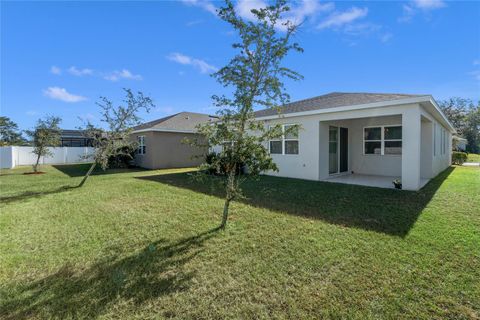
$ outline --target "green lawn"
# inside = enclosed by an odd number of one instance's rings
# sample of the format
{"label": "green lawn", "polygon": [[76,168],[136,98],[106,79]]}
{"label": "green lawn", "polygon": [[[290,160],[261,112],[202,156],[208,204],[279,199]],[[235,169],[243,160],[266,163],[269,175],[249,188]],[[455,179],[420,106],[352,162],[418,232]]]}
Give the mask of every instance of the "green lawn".
{"label": "green lawn", "polygon": [[470,162],[480,162],[480,154],[477,154],[472,153],[468,154],[468,156],[467,161]]}
{"label": "green lawn", "polygon": [[270,177],[247,183],[244,188],[247,198],[231,206],[232,214],[226,231],[214,230],[220,221],[223,202],[216,180],[194,181],[186,170],[132,171],[118,170],[92,176],[83,188],[75,188],[87,166],[42,167],[47,174],[34,176],[22,174],[27,168],[3,171],[0,179],[0,319],[37,318],[136,318],[223,319],[274,318],[441,319],[479,319],[480,312],[480,169],[469,167],[452,167],[433,180],[420,193]]}

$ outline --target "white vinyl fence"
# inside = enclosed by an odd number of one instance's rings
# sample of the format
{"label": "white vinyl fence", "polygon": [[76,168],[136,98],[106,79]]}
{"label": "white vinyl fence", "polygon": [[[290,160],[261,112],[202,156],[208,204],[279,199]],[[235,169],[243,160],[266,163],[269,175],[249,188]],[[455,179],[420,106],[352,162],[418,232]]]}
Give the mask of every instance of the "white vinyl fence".
{"label": "white vinyl fence", "polygon": [[[87,162],[91,162],[93,158],[85,156],[91,156],[95,149],[91,147],[56,147],[49,150],[54,154],[50,157],[40,157],[40,164],[69,164]],[[32,152],[34,147],[14,146],[9,146],[5,147],[0,147],[0,168],[4,169],[7,168],[11,169],[17,166],[28,165],[33,165],[36,161],[36,156]]]}

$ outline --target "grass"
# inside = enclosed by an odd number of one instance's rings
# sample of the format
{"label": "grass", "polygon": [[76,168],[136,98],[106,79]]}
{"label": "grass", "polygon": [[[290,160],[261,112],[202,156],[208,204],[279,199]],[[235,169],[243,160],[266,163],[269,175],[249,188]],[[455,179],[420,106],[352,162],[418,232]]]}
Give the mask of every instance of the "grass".
{"label": "grass", "polygon": [[480,162],[480,154],[469,153],[468,155],[467,162]]}
{"label": "grass", "polygon": [[217,180],[195,181],[187,170],[132,171],[118,170],[92,176],[83,188],[75,188],[87,166],[42,167],[46,174],[35,176],[22,175],[30,167],[3,171],[0,180],[0,319],[39,318],[69,319],[158,318],[200,319],[249,318],[279,319],[320,318],[394,319],[404,318],[427,319],[479,319],[480,312],[480,172],[477,168],[455,167],[446,170],[419,192],[411,192],[269,177],[247,182],[244,188],[247,198],[233,203],[227,231],[215,230],[220,221],[222,204]]}

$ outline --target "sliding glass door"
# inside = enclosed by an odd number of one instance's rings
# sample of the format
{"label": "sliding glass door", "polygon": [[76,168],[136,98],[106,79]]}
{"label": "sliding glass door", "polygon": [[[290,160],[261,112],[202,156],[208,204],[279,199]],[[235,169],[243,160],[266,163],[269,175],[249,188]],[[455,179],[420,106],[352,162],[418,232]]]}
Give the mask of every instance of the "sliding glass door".
{"label": "sliding glass door", "polygon": [[340,173],[348,171],[348,128],[339,127],[333,126],[329,126],[329,174],[333,174]]}
{"label": "sliding glass door", "polygon": [[329,174],[333,174],[338,172],[338,148],[338,142],[339,138],[338,131],[338,127],[332,126],[330,126],[329,129]]}

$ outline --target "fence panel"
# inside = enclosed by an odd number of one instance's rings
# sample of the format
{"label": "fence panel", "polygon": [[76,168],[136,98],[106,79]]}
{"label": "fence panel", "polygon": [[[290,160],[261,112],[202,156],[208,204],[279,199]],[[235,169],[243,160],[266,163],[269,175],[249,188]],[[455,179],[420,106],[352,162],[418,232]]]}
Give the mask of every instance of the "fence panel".
{"label": "fence panel", "polygon": [[[92,155],[95,150],[91,147],[59,147],[55,148],[49,148],[53,156],[41,157],[39,164],[67,164],[91,162],[93,157],[85,158],[86,155]],[[32,165],[36,162],[36,156],[32,152],[34,147],[7,146],[9,147],[0,147],[0,168],[14,168],[15,166]]]}

